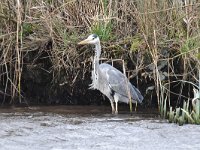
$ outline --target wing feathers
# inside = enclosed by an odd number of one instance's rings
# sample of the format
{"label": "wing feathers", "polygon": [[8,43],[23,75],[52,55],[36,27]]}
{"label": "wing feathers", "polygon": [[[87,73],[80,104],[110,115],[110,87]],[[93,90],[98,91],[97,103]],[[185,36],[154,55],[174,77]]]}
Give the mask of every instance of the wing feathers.
{"label": "wing feathers", "polygon": [[128,81],[126,81],[127,79],[122,72],[121,72],[115,68],[107,64],[102,64],[100,65],[103,71],[103,75],[106,76],[107,81],[110,88],[117,93],[125,97],[128,97],[127,90],[127,85],[126,85],[128,82],[128,86],[130,90],[130,92],[132,99],[136,100],[142,103],[143,97],[138,89],[134,86]]}

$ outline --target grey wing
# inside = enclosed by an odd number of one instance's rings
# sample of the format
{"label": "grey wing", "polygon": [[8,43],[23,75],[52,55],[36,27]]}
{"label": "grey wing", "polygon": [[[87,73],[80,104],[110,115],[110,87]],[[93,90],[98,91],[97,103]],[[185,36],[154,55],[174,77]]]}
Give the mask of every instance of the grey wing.
{"label": "grey wing", "polygon": [[106,72],[107,80],[111,89],[115,92],[123,96],[128,97],[127,86],[126,84],[128,83],[128,86],[130,90],[130,92],[132,99],[136,100],[140,102],[142,102],[143,98],[143,97],[138,89],[129,82],[122,72],[121,72],[115,68],[109,65],[106,67],[109,67]]}

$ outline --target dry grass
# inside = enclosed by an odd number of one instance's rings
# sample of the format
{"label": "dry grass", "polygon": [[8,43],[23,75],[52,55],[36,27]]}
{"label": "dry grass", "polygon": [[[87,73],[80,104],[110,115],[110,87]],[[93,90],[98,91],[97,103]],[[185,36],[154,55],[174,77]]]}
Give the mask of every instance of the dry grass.
{"label": "dry grass", "polygon": [[[190,81],[194,83],[198,82],[199,55],[200,28],[200,2],[189,0],[182,1],[140,0],[110,0],[84,0],[80,1],[72,0],[35,0],[31,1],[5,0],[0,1],[0,39],[1,43],[0,52],[0,91],[11,96],[11,103],[16,97],[20,102],[23,97],[23,85],[21,84],[25,67],[30,70],[39,67],[53,76],[52,85],[57,84],[67,87],[69,94],[76,90],[76,84],[87,78],[86,74],[90,71],[90,55],[88,51],[84,51],[75,44],[81,39],[92,32],[98,33],[101,37],[104,50],[107,50],[101,57],[114,58],[124,58],[131,78],[135,77],[135,74],[139,72],[142,76],[136,78],[139,83],[151,82],[143,91],[151,86],[155,87],[158,104],[159,106],[167,95],[169,103],[181,104],[182,98],[191,98],[192,88],[181,81]],[[43,57],[43,53],[48,54],[44,57],[49,59],[51,66],[47,69],[39,66],[38,61]],[[35,52],[37,53],[32,60],[27,61],[29,55]],[[147,104],[152,101],[145,96]],[[177,99],[169,99],[174,96],[179,95]],[[162,89],[163,85],[167,90],[163,93]],[[181,80],[180,82],[173,82],[176,80]],[[187,93],[183,92],[188,88]],[[178,90],[172,91],[177,87]]]}

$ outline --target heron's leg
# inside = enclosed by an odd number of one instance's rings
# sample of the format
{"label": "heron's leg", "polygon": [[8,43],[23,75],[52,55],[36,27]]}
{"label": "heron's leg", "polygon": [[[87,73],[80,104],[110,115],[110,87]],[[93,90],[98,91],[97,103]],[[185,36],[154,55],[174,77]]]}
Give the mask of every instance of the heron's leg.
{"label": "heron's leg", "polygon": [[118,101],[116,101],[115,104],[116,105],[115,108],[115,114],[118,114]]}
{"label": "heron's leg", "polygon": [[114,104],[112,100],[110,100],[112,110],[112,114],[116,113],[115,112]]}
{"label": "heron's leg", "polygon": [[115,114],[118,114],[118,102],[119,98],[116,94],[114,97],[115,103]]}

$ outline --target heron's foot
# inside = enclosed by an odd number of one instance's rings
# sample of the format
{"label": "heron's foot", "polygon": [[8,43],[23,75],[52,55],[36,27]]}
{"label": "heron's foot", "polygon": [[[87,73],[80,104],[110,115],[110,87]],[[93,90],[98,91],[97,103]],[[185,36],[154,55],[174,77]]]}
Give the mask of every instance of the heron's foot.
{"label": "heron's foot", "polygon": [[116,115],[118,115],[118,111],[116,109],[115,114]]}
{"label": "heron's foot", "polygon": [[118,115],[118,111],[114,110],[112,110],[112,114],[114,115]]}
{"label": "heron's foot", "polygon": [[112,110],[112,114],[115,114],[115,110],[113,108]]}

